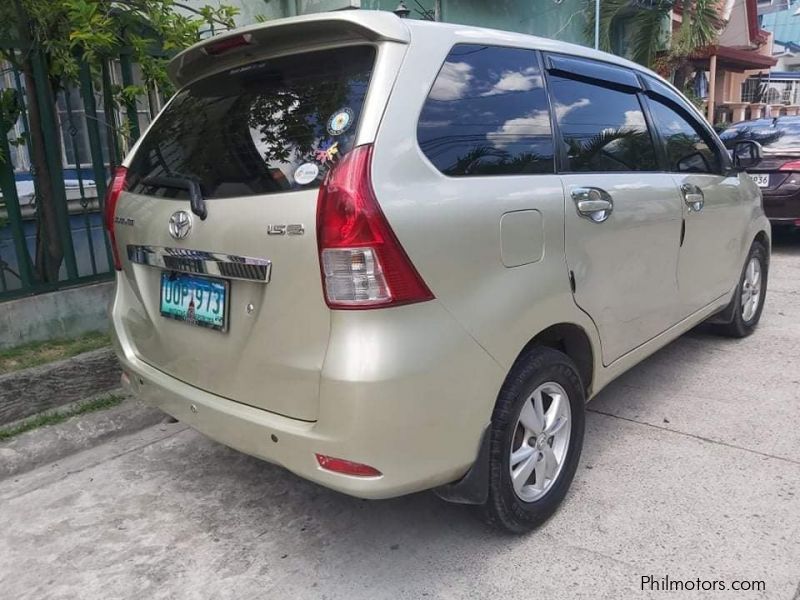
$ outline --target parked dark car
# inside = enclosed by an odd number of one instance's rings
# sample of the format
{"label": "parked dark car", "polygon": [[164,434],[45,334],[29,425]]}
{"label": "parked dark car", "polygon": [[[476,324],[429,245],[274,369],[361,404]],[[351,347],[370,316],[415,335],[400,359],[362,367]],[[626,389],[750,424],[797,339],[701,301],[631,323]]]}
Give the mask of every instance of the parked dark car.
{"label": "parked dark car", "polygon": [[761,144],[763,158],[753,167],[748,169],[748,173],[762,190],[764,211],[773,225],[783,225],[800,227],[800,116],[751,120],[738,123],[722,132],[720,136],[727,148],[732,149],[736,143],[745,140],[752,140]]}

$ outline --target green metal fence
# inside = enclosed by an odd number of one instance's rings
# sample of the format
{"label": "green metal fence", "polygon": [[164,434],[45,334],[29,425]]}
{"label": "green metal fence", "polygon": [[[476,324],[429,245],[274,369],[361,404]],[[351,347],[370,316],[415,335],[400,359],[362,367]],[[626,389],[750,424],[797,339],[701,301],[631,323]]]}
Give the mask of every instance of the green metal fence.
{"label": "green metal fence", "polygon": [[[16,101],[15,117],[0,111],[0,281],[0,300],[111,278],[113,265],[109,241],[102,227],[102,212],[107,180],[123,154],[137,139],[143,127],[160,107],[157,91],[151,90],[142,98],[119,103],[115,99],[115,86],[127,87],[135,84],[136,66],[126,51],[105,61],[100,72],[93,75],[87,64],[82,63],[77,81],[63,81],[55,86],[49,85],[44,58],[37,49],[26,47],[22,42],[0,42],[4,48],[27,53],[29,70],[26,74],[12,62],[0,62],[0,92]],[[58,240],[46,239],[44,223],[46,204],[41,201],[44,187],[51,193]],[[63,257],[55,276],[42,266],[45,249],[57,243]],[[33,102],[39,107],[38,116],[42,126],[35,132],[31,130],[30,107]],[[25,81],[35,81],[36,94],[29,94]],[[47,165],[43,172],[37,172],[33,163],[43,161]],[[58,90],[56,99],[49,95],[54,87]]]}

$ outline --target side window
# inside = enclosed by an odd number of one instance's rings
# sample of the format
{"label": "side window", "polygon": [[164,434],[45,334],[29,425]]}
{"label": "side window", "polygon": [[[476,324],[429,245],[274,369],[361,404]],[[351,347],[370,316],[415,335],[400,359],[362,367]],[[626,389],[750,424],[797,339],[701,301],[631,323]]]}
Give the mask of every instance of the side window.
{"label": "side window", "polygon": [[535,52],[531,50],[479,45],[454,45],[434,82],[419,119],[417,133],[420,148],[439,171],[450,176],[508,175],[554,172],[553,144],[546,92]]}
{"label": "side window", "polygon": [[647,127],[644,115],[637,96],[633,93],[560,76],[550,76],[550,83],[554,111],[557,117],[562,142],[566,149],[567,159],[566,172],[646,171],[657,171],[657,163],[653,141]]}
{"label": "side window", "polygon": [[670,170],[678,172],[707,173],[718,173],[720,169],[719,157],[713,148],[706,142],[699,126],[691,123],[687,118],[664,102],[652,97],[649,103],[654,122],[665,142],[667,156]]}

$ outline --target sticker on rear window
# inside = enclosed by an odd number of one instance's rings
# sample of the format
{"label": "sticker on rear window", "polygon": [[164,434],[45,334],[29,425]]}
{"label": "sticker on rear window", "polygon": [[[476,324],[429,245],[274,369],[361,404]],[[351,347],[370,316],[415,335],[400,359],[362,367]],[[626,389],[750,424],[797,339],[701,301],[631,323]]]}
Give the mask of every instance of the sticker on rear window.
{"label": "sticker on rear window", "polygon": [[315,154],[315,160],[323,165],[334,160],[334,159],[338,153],[338,142],[334,142],[331,140],[321,143]]}
{"label": "sticker on rear window", "polygon": [[297,184],[304,185],[310,183],[316,179],[319,173],[319,168],[316,164],[309,162],[302,164],[294,171],[294,180]]}
{"label": "sticker on rear window", "polygon": [[353,111],[349,108],[346,107],[339,110],[332,115],[328,121],[327,126],[327,130],[330,135],[340,135],[350,128],[353,118]]}

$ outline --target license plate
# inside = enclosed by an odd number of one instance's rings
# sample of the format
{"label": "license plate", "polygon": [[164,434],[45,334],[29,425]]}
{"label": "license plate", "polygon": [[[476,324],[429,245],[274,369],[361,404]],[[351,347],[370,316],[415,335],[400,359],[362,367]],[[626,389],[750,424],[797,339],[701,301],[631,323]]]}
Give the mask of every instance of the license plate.
{"label": "license plate", "polygon": [[162,316],[190,324],[221,331],[227,331],[227,304],[229,288],[228,282],[221,280],[180,273],[163,272],[161,276],[160,297],[160,311]]}
{"label": "license plate", "polygon": [[757,186],[762,187],[768,187],[769,183],[769,174],[749,174],[749,176],[754,182]]}

